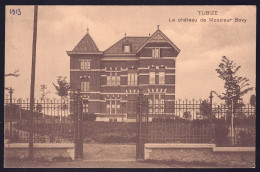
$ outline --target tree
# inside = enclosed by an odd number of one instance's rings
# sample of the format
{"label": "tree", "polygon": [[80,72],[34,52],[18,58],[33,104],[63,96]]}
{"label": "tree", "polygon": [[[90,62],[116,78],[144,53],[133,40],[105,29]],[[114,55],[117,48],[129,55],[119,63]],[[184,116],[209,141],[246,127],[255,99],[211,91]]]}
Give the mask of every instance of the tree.
{"label": "tree", "polygon": [[256,106],[256,97],[253,93],[253,95],[251,95],[250,100],[250,105],[254,107]]}
{"label": "tree", "polygon": [[211,108],[212,108],[210,103],[206,100],[203,100],[200,105],[200,111],[202,116],[205,117],[209,117],[211,112]]}
{"label": "tree", "polygon": [[185,111],[183,114],[183,117],[188,120],[190,120],[192,117],[191,113],[189,111]]}
{"label": "tree", "polygon": [[70,88],[70,84],[66,81],[67,77],[58,76],[57,79],[57,85],[53,83],[54,86],[56,90],[56,94],[62,98],[60,99],[63,99],[67,97],[68,96],[68,92]]}
{"label": "tree", "polygon": [[16,77],[20,76],[20,72],[19,74],[20,70],[21,69],[18,69],[16,70],[12,73],[5,74],[5,77],[7,77],[11,76]]}
{"label": "tree", "polygon": [[47,91],[47,85],[45,84],[41,84],[43,85],[40,85],[41,96],[40,100],[43,100],[41,101],[46,100],[47,96],[50,92],[51,91]]}
{"label": "tree", "polygon": [[[11,77],[9,76],[15,77],[19,77],[20,75],[19,71],[20,73],[20,69],[16,69],[13,73],[9,73],[5,74],[5,77]],[[5,86],[5,90],[9,90],[12,88],[10,87],[11,88],[6,87]]]}
{"label": "tree", "polygon": [[220,99],[225,101],[226,105],[230,106],[231,105],[233,100],[233,105],[235,108],[239,108],[241,106],[242,96],[253,90],[253,87],[249,87],[249,81],[250,80],[245,77],[238,76],[236,75],[237,71],[241,68],[241,66],[237,66],[234,62],[235,61],[230,61],[227,57],[223,56],[222,58],[222,62],[219,64],[219,68],[217,69],[216,70],[219,75],[218,77],[225,81],[224,85],[225,91],[222,95],[217,94],[217,95]]}

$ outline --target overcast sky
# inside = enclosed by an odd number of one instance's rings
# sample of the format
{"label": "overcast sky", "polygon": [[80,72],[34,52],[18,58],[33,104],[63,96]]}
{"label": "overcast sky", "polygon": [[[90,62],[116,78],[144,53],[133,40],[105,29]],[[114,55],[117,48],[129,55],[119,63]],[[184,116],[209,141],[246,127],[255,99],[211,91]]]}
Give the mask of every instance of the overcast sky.
{"label": "overcast sky", "polygon": [[[67,76],[69,80],[69,57],[65,52],[72,50],[87,32],[87,26],[90,30],[90,34],[101,51],[105,50],[117,41],[123,37],[125,33],[129,36],[147,36],[154,33],[159,24],[162,32],[166,34],[170,40],[180,48],[181,52],[177,58],[176,71],[176,100],[208,98],[211,89],[220,93],[224,91],[223,87],[224,81],[219,78],[215,70],[220,62],[222,56],[226,56],[242,67],[237,74],[249,78],[251,86],[255,86],[256,72],[256,10],[255,6],[127,6],[39,6],[38,17],[38,34],[37,41],[35,97],[40,98],[40,84],[46,84],[51,92],[49,98],[55,98],[55,92],[52,82],[56,81],[57,76]],[[11,86],[15,89],[14,93],[14,97],[19,98],[29,98],[30,92],[31,61],[32,57],[33,17],[33,6],[6,6],[6,14],[5,63],[5,72],[8,73],[20,68],[21,76],[17,78],[9,77],[5,78],[5,87]],[[228,23],[218,22],[208,22],[209,16],[202,16],[198,15],[198,11],[206,11],[209,10],[218,11],[218,15],[209,17],[220,18],[232,18],[234,21]],[[197,23],[181,22],[169,22],[169,18],[174,19],[185,18],[196,19],[204,18],[208,21],[204,23],[197,21]],[[11,15],[9,9],[21,9],[21,15]],[[245,23],[234,22],[235,18],[240,18],[247,19]],[[247,103],[252,92],[243,98]],[[218,101],[215,97],[213,101]]]}

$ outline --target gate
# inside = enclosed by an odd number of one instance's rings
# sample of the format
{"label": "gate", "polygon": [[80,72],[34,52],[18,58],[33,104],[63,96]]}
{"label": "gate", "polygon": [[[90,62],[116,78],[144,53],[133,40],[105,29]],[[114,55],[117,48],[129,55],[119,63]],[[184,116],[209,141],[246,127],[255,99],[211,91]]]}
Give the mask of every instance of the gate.
{"label": "gate", "polygon": [[147,98],[142,95],[144,94],[139,94],[137,98],[137,122],[138,126],[136,148],[136,155],[137,159],[144,159],[144,144],[147,143],[207,143],[211,142],[211,138],[212,134],[211,125],[209,118],[203,117],[198,113],[200,110],[200,103],[190,102],[165,101],[161,101],[164,103],[153,103],[149,102]]}

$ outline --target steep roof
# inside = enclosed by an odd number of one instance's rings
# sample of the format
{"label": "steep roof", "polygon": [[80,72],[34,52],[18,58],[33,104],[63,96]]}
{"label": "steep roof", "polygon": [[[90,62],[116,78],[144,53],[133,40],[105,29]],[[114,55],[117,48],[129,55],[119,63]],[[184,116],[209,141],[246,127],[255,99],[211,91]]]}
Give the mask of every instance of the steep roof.
{"label": "steep roof", "polygon": [[121,54],[125,53],[123,51],[122,45],[125,43],[130,43],[132,48],[131,52],[134,53],[136,53],[139,48],[150,38],[148,37],[124,37],[106,50],[105,49],[104,54]]}
{"label": "steep roof", "polygon": [[140,46],[137,50],[138,53],[147,43],[148,43],[155,39],[163,39],[169,43],[172,47],[174,47],[177,52],[180,52],[180,49],[166,36],[159,28],[154,32],[155,33],[150,36],[152,37],[148,37],[150,38],[145,41],[147,42],[144,42],[144,44]]}
{"label": "steep roof", "polygon": [[75,47],[72,51],[75,52],[75,51],[80,52],[84,52],[93,53],[100,52],[94,41],[88,32],[87,33]]}

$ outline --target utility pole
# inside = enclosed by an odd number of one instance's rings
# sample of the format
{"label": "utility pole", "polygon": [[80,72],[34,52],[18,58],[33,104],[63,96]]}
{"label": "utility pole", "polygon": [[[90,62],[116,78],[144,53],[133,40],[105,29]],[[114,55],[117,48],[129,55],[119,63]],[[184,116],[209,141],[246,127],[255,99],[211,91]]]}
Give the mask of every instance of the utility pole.
{"label": "utility pole", "polygon": [[35,5],[34,8],[34,19],[33,32],[33,36],[32,53],[32,61],[31,76],[31,80],[30,97],[30,119],[29,123],[30,127],[29,134],[29,159],[33,159],[33,132],[34,128],[33,124],[34,122],[33,115],[34,101],[34,97],[35,79],[35,73],[36,55],[36,51],[37,33],[37,23],[38,9],[38,5]]}
{"label": "utility pole", "polygon": [[212,93],[214,92],[212,91],[211,90],[209,98],[210,100],[210,112],[209,116],[210,130],[210,142],[214,141],[211,139],[215,138],[213,136],[213,127],[212,124],[213,126],[212,121],[213,115],[212,108],[212,104],[213,100],[212,102],[213,97]]}

